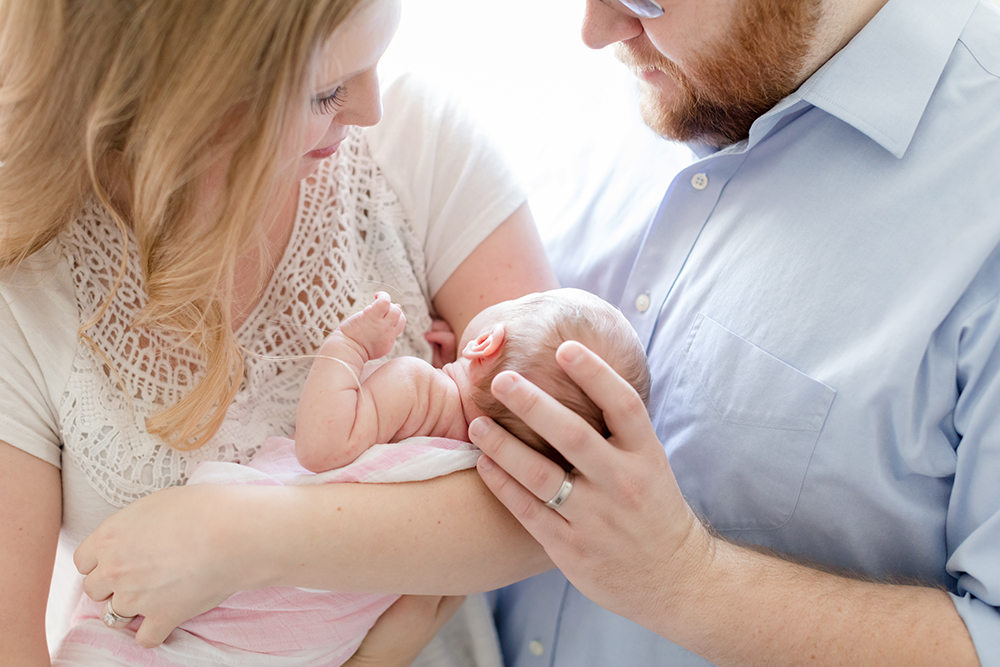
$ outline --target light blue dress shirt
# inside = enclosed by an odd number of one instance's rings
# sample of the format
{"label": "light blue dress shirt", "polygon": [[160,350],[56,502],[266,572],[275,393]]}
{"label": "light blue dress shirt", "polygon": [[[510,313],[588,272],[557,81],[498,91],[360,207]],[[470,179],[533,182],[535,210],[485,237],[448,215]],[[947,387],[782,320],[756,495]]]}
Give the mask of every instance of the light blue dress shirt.
{"label": "light blue dress shirt", "polygon": [[[621,220],[586,218],[548,247],[564,285],[588,288],[620,306],[646,344],[654,383],[651,416],[684,493],[696,511],[724,535],[874,577],[944,586],[949,591],[985,666],[1000,666],[1000,166],[1000,13],[990,0],[891,0],[861,33],[796,92],[754,123],[748,140],[718,152],[694,149],[700,158],[672,178],[655,216],[623,229]],[[705,665],[704,660],[590,602],[555,571],[499,591],[496,618],[508,667],[551,667]]]}

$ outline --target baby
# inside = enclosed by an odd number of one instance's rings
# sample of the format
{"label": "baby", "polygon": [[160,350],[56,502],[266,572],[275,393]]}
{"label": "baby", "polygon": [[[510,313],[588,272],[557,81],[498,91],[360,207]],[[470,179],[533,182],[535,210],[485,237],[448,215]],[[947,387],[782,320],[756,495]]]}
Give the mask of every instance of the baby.
{"label": "baby", "polygon": [[[386,483],[425,480],[474,466],[480,452],[467,439],[468,423],[482,414],[491,417],[515,435],[566,466],[560,455],[490,395],[491,380],[503,370],[515,370],[584,417],[598,431],[607,432],[601,412],[555,363],[555,349],[566,339],[578,340],[600,355],[647,400],[650,378],[641,342],[619,310],[587,292],[560,288],[487,307],[471,321],[460,339],[461,358],[439,369],[413,356],[389,360],[364,378],[364,364],[387,355],[404,326],[405,317],[383,292],[364,310],[346,319],[321,347],[306,380],[298,409],[295,440],[270,437],[248,464],[202,461],[187,483],[267,485],[294,485],[342,482]],[[281,588],[267,588],[237,593],[215,608],[181,624],[164,644],[147,652],[125,634],[102,625],[102,605],[83,595],[75,625],[64,641],[104,664],[155,664],[160,666],[211,667],[234,665],[261,667],[337,667],[353,654],[374,622],[400,596]],[[127,629],[133,633],[139,622],[134,620]]]}
{"label": "baby", "polygon": [[649,374],[643,347],[631,326],[617,309],[590,293],[574,289],[558,289],[496,304],[474,316],[460,339],[461,358],[438,369],[416,357],[400,357],[383,364],[362,381],[364,364],[387,355],[405,324],[405,316],[383,291],[362,311],[346,319],[321,347],[305,385],[298,409],[295,442],[296,454],[302,466],[317,473],[347,465],[374,444],[397,442],[417,435],[466,440],[469,422],[485,414],[525,442],[565,465],[564,459],[537,434],[496,400],[489,391],[493,378],[503,370],[515,370],[585,419],[598,431],[607,434],[601,410],[570,379],[555,362],[555,350],[564,340],[578,340],[600,356],[636,389],[645,403],[649,399]]}

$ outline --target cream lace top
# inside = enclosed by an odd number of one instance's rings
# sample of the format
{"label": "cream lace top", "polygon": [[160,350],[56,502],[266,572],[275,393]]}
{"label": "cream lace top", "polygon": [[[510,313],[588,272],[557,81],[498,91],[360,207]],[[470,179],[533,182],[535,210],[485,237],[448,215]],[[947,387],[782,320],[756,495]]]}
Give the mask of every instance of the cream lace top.
{"label": "cream lace top", "polygon": [[404,306],[408,322],[393,354],[430,355],[422,334],[430,324],[430,298],[468,253],[523,202],[523,197],[494,151],[456,109],[404,78],[385,92],[385,118],[377,128],[353,130],[338,152],[302,184],[294,233],[261,301],[236,334],[247,351],[245,378],[219,432],[209,444],[193,452],[175,451],[144,431],[145,418],[182,397],[199,375],[201,362],[186,345],[129,325],[146,298],[138,263],[132,254],[125,279],[104,315],[88,332],[105,355],[107,362],[77,338],[77,328],[103,303],[118,269],[122,240],[104,210],[96,206],[86,207],[72,227],[0,287],[0,341],[0,439],[62,467],[64,494],[64,541],[73,547],[114,511],[159,488],[183,484],[199,460],[246,461],[268,435],[289,435],[293,432],[297,401],[310,361],[293,358],[311,354],[343,317],[359,309],[383,288]]}

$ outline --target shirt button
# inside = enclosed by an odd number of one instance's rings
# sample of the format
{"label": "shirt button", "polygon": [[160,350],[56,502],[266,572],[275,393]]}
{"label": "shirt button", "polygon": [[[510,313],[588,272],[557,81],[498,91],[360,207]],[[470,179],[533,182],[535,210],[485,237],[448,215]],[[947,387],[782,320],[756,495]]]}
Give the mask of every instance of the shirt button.
{"label": "shirt button", "polygon": [[544,647],[540,640],[535,639],[529,642],[528,648],[531,654],[535,656],[542,656],[544,653]]}
{"label": "shirt button", "polygon": [[709,179],[705,173],[697,173],[692,177],[691,184],[695,189],[700,191],[706,189],[709,183]]}
{"label": "shirt button", "polygon": [[649,308],[651,304],[650,298],[648,294],[640,294],[635,301],[635,305],[639,312],[646,312]]}

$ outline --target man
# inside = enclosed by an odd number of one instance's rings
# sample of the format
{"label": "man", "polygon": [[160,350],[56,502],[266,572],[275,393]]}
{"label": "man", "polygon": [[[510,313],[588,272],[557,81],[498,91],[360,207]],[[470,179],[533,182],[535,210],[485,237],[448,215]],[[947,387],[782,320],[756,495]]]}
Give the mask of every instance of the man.
{"label": "man", "polygon": [[498,376],[493,393],[566,456],[576,469],[568,476],[484,418],[472,424],[472,439],[488,454],[479,465],[484,481],[544,547],[559,569],[500,591],[496,616],[508,667],[605,665],[1000,664],[1000,186],[1000,11],[987,0],[587,0],[583,38],[594,49],[612,45],[640,80],[643,119],[662,136],[688,143],[699,159],[674,177],[653,220],[613,234],[628,241],[606,248],[610,220],[586,220],[550,249],[564,285],[588,288],[620,306],[645,343],[654,380],[649,419],[623,381],[578,343],[563,343],[557,360],[605,412],[611,436],[606,440],[515,373]]}

